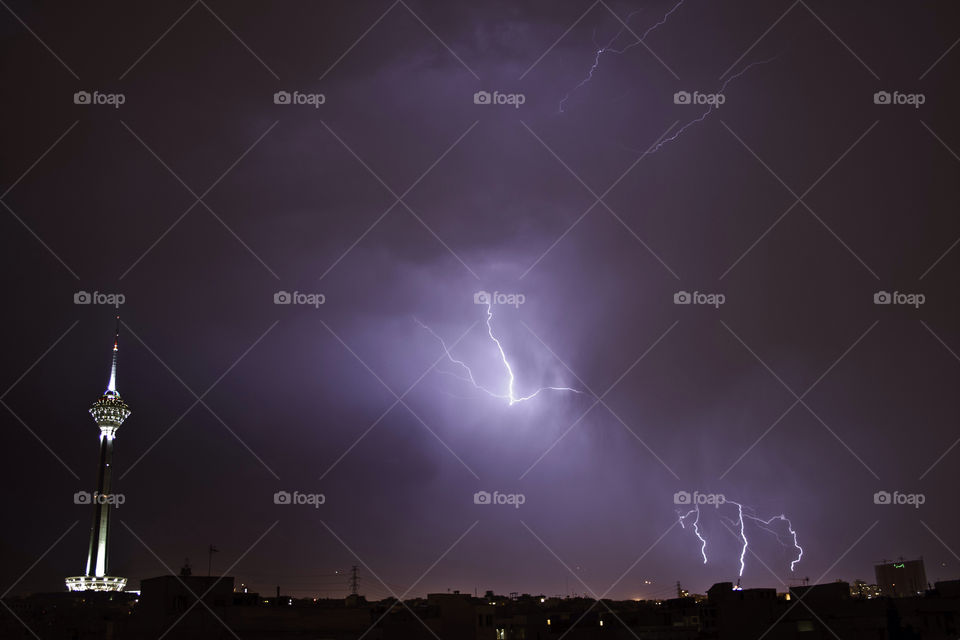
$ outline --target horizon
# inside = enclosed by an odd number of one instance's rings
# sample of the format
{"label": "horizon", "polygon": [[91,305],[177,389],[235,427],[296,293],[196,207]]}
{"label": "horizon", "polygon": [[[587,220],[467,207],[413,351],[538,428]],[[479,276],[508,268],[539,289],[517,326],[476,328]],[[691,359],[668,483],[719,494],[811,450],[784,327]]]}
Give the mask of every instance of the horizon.
{"label": "horizon", "polygon": [[[64,591],[67,577],[143,579],[177,573],[187,558],[195,576],[224,574],[262,594],[346,597],[354,564],[369,600],[458,590],[655,600],[682,588],[699,595],[722,582],[786,592],[791,586],[874,579],[874,566],[889,559],[924,559],[928,583],[960,579],[960,514],[955,507],[960,409],[960,223],[958,219],[960,7],[877,3],[668,1],[433,3],[423,0],[270,6],[208,2],[168,6],[59,6],[15,0],[3,8],[4,87],[0,173],[6,298],[0,416],[8,441],[0,455],[12,522],[0,535],[3,597]],[[108,542],[90,543],[100,466],[109,464]],[[109,452],[97,443],[98,426],[116,437]],[[97,549],[109,551],[109,567],[95,574]]]}

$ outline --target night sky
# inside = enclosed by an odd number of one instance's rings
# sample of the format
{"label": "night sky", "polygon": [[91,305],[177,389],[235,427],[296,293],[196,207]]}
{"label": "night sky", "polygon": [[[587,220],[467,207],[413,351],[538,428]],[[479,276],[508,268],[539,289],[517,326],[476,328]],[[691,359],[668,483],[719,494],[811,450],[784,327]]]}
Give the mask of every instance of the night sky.
{"label": "night sky", "polygon": [[[2,2],[0,213],[5,306],[0,410],[6,525],[0,529],[0,588],[16,593],[62,590],[64,576],[82,574],[91,514],[72,494],[95,488],[97,426],[85,411],[106,387],[116,308],[73,303],[77,291],[123,294],[118,389],[133,411],[115,441],[115,488],[127,501],[113,515],[111,573],[137,580],[179,570],[185,557],[205,575],[208,544],[217,546],[212,566],[263,592],[343,597],[350,565],[360,565],[361,591],[371,598],[453,590],[650,597],[738,578],[740,546],[732,505],[701,510],[709,564],[691,530],[679,527],[675,492],[721,493],[764,518],[786,513],[805,553],[791,574],[794,549],[749,522],[744,587],[873,578],[874,562],[923,556],[930,581],[960,577],[960,517],[955,494],[960,460],[960,309],[958,302],[960,170],[960,9],[948,3],[769,1],[386,2],[33,3]],[[513,368],[518,396],[545,386],[571,387],[512,405],[473,387],[422,322],[440,336],[483,386],[505,394],[508,376],[473,295],[479,291],[523,294],[519,307],[494,304],[491,326]],[[713,94],[728,80],[721,107],[675,103],[674,93]],[[274,504],[278,490],[325,495],[322,506]],[[476,491],[524,494],[522,506],[474,504]],[[323,305],[274,304],[280,291],[323,295]],[[674,304],[680,291],[723,295],[723,305]],[[477,91],[523,95],[523,104],[475,104]],[[923,505],[874,504],[879,491],[923,496]],[[323,96],[323,105],[274,103],[280,92]],[[109,101],[121,93],[123,105],[74,103],[80,90]],[[921,105],[875,103],[880,90]],[[876,292],[902,293],[891,305],[875,304]]]}

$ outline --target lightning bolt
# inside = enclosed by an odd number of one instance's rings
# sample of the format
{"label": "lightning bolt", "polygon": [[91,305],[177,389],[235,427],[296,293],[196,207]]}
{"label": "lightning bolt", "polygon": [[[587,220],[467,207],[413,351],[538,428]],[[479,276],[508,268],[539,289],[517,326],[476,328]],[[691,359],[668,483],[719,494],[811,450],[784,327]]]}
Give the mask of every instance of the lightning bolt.
{"label": "lightning bolt", "polygon": [[[688,129],[705,120],[717,108],[711,103],[704,112],[699,116],[691,120],[677,129],[673,134],[659,141],[652,147],[646,151],[642,152],[640,150],[627,147],[622,147],[628,150],[645,155],[649,155],[657,152],[664,146],[677,139]],[[754,67],[772,62],[777,58],[775,57],[764,60],[752,62],[735,74],[729,76],[715,93],[722,94],[730,83],[743,75]]]}
{"label": "lightning bolt", "polygon": [[[747,536],[747,521],[755,522],[757,527],[774,535],[779,543],[784,546],[792,546],[797,552],[797,556],[790,564],[790,570],[794,571],[795,565],[803,558],[803,548],[799,545],[797,533],[793,527],[792,522],[783,514],[764,519],[752,514],[740,503],[725,498],[723,502],[735,505],[737,510],[737,516],[735,520],[724,518],[737,529],[737,534],[742,543],[739,558],[739,576],[742,577],[745,567],[745,560],[749,545],[749,540]],[[693,531],[701,544],[701,554],[705,565],[708,561],[706,551],[707,541],[700,531],[700,506],[695,503],[694,508],[685,513],[678,511],[678,520],[682,528],[686,529],[687,522],[693,515],[692,526]],[[790,544],[785,543],[781,533],[771,528],[776,520],[784,523]]]}
{"label": "lightning bolt", "polygon": [[701,542],[701,551],[704,565],[708,562],[706,551],[707,541],[701,534],[699,530],[699,524],[700,512],[698,505],[694,509],[683,515],[680,515],[679,520],[681,527],[685,529],[685,521],[690,515],[697,514],[692,524],[693,531],[696,536]]}
{"label": "lightning bolt", "polygon": [[[564,113],[564,105],[574,93],[592,80],[595,72],[600,66],[601,57],[608,53],[619,55],[644,42],[647,36],[653,31],[667,22],[668,18],[683,4],[684,0],[679,0],[671,9],[666,12],[660,20],[651,26],[635,41],[619,49],[613,46],[628,28],[627,24],[638,11],[631,12],[624,21],[624,25],[606,45],[597,49],[595,53],[594,60],[585,77],[576,85],[559,101],[559,112]],[[623,149],[647,156],[657,152],[666,145],[674,141],[690,128],[706,120],[717,107],[710,103],[703,113],[675,130],[671,135],[660,140],[653,146],[645,151],[620,145]],[[738,72],[728,77],[722,84],[715,93],[723,93],[731,83],[756,66],[767,64],[775,60],[775,57],[750,63]]]}
{"label": "lightning bolt", "polygon": [[567,100],[579,89],[592,80],[594,73],[599,66],[602,55],[608,53],[620,55],[638,45],[642,44],[650,33],[667,22],[669,16],[673,13],[683,4],[684,0],[679,0],[671,9],[664,14],[660,21],[651,26],[635,41],[619,49],[612,47],[627,29],[630,20],[638,11],[631,12],[627,17],[622,27],[606,45],[597,49],[592,66],[590,67],[586,76],[566,94],[559,104],[559,112],[564,114],[564,106]]}
{"label": "lightning bolt", "polygon": [[509,406],[532,399],[544,391],[561,391],[579,394],[583,392],[575,388],[549,386],[541,387],[528,395],[517,395],[515,388],[516,379],[513,368],[499,339],[495,336],[492,325],[493,316],[492,303],[486,302],[485,322],[488,336],[497,349],[501,361],[507,378],[506,385],[506,392],[496,391],[483,385],[478,382],[471,369],[464,361],[455,357],[451,352],[444,339],[431,328],[416,318],[413,318],[417,324],[428,332],[440,343],[446,357],[451,363],[459,366],[464,373],[460,374],[444,371],[440,371],[456,378],[469,383],[475,388],[497,399],[507,400]]}

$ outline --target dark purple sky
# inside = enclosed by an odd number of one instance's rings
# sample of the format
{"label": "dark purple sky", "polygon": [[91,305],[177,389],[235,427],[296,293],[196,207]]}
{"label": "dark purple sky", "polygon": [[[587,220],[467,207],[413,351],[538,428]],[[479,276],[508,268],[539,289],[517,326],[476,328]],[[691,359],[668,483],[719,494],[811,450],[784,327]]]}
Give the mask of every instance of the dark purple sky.
{"label": "dark purple sky", "polygon": [[[116,440],[116,490],[127,496],[113,526],[112,573],[139,580],[177,568],[187,556],[204,573],[207,544],[216,543],[215,570],[229,572],[256,589],[341,596],[347,580],[332,573],[358,563],[370,597],[448,589],[605,594],[618,598],[667,595],[677,579],[696,592],[738,576],[740,546],[722,524],[736,509],[703,510],[710,562],[703,566],[696,538],[676,525],[675,491],[719,492],[767,517],[785,512],[797,529],[805,557],[790,573],[791,551],[754,527],[744,586],[873,577],[874,561],[923,555],[930,580],[960,577],[960,519],[956,507],[960,365],[958,309],[960,128],[957,123],[960,19],[957,8],[890,2],[684,2],[639,46],[635,40],[674,6],[674,2],[372,2],[89,4],[70,6],[12,0],[1,11],[2,252],[5,294],[1,465],[9,518],[0,535],[0,587],[16,593],[62,589],[62,577],[82,572],[90,513],[71,498],[95,483],[97,428],[85,411],[107,383],[113,308],[72,303],[77,290],[123,293],[119,389],[134,411]],[[415,317],[452,343],[478,322],[454,350],[486,386],[505,389],[506,375],[472,294],[480,290],[523,293],[522,307],[494,306],[494,328],[514,366],[519,394],[547,385],[577,387],[511,406],[439,371],[462,373]],[[673,103],[675,91],[713,93],[734,73],[763,60],[726,86],[724,104],[651,155],[643,150],[703,114],[706,107]],[[277,490],[325,494],[322,508],[273,504]],[[477,490],[525,494],[522,508],[472,503]],[[320,308],[272,303],[279,290],[324,293]],[[680,290],[724,294],[722,307],[673,304]],[[873,304],[877,291],[925,294],[922,307]],[[924,494],[922,507],[874,504],[875,491]],[[522,106],[473,104],[480,90],[524,94]],[[76,91],[124,94],[123,106],[73,104]],[[277,90],[326,96],[322,106],[273,104]],[[876,91],[923,94],[924,105],[874,104]],[[623,28],[615,14],[630,24],[582,87],[597,51]]]}

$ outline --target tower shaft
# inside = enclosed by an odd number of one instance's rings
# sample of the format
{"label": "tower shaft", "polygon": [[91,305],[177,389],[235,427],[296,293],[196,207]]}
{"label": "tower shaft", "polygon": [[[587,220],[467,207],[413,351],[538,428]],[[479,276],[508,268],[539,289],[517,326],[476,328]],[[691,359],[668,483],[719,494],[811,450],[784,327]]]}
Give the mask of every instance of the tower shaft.
{"label": "tower shaft", "polygon": [[100,448],[97,490],[91,501],[94,507],[93,521],[91,531],[85,575],[100,577],[107,575],[108,569],[108,553],[111,509],[114,499],[111,493],[112,465],[113,446],[114,436],[106,430],[102,429],[100,436]]}

